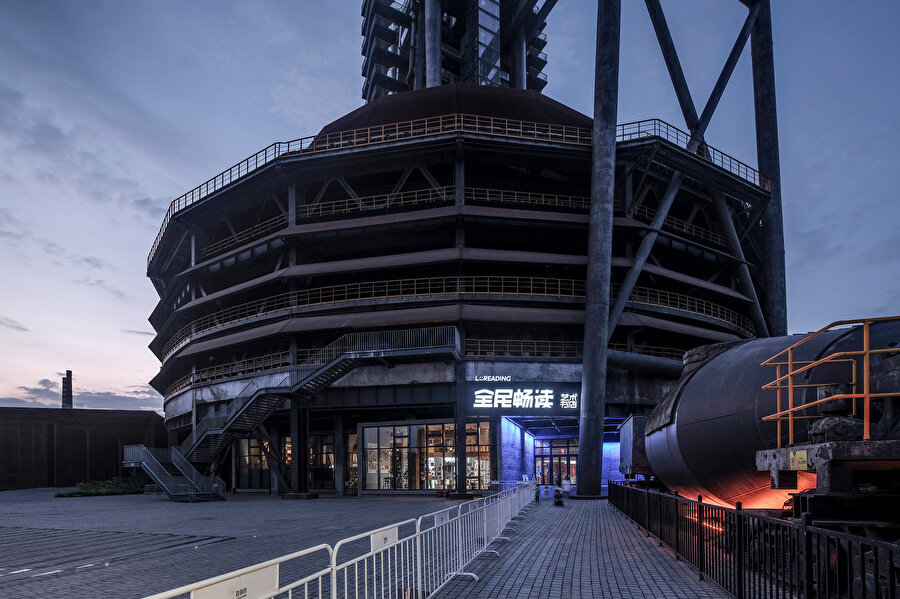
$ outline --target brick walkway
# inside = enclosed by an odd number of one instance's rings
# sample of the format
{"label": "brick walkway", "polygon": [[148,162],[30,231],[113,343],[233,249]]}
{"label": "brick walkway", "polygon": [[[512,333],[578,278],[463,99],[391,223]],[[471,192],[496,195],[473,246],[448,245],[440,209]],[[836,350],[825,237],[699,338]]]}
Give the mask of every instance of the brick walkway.
{"label": "brick walkway", "polygon": [[[321,543],[331,544],[354,534],[444,508],[456,502],[429,497],[324,498],[312,501],[284,501],[271,496],[233,495],[226,502],[176,504],[152,495],[55,499],[52,489],[0,492],[0,596],[4,599],[40,599],[94,597],[138,598],[243,567]],[[503,533],[511,540],[492,544],[501,556],[479,556],[468,569],[482,577],[478,583],[467,577],[454,578],[439,597],[530,597],[553,598],[592,597],[728,597],[714,583],[698,582],[696,574],[602,501],[570,502],[560,508],[545,500],[525,512],[524,518]]]}
{"label": "brick walkway", "polygon": [[477,583],[470,577],[456,577],[434,597],[445,599],[458,597],[477,598],[661,598],[727,598],[731,597],[712,582],[698,580],[698,575],[682,562],[676,562],[671,551],[659,547],[655,539],[646,537],[642,530],[610,506],[607,501],[569,501],[562,507],[553,506],[551,500],[544,500],[528,509],[524,518],[503,532],[510,542],[496,541],[489,547],[498,551],[499,557],[487,554],[477,558],[466,570],[479,576]]}

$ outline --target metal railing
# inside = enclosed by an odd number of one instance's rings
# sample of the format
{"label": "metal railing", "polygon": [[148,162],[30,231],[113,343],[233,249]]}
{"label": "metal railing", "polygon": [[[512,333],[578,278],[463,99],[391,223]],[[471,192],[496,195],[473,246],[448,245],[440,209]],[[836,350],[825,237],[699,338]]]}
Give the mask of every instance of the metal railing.
{"label": "metal railing", "polygon": [[274,143],[179,197],[170,204],[149,254],[147,263],[149,268],[170,221],[175,214],[282,156],[311,154],[453,133],[472,133],[503,137],[586,146],[591,145],[591,130],[586,128],[532,122],[464,114],[450,114],[441,116],[305,137],[284,142]]}
{"label": "metal railing", "polygon": [[123,449],[123,461],[132,464],[139,464],[166,493],[171,499],[182,498],[193,500],[196,495],[196,490],[190,481],[185,477],[181,480],[170,473],[161,463],[171,461],[168,449],[154,448],[148,448],[140,444],[134,445],[125,445]]}
{"label": "metal railing", "polygon": [[452,325],[410,329],[370,332],[348,333],[315,354],[292,370],[292,386],[298,385],[317,371],[343,356],[351,354],[357,356],[366,353],[391,352],[425,350],[447,347],[460,348],[460,337],[457,328]]}
{"label": "metal railing", "polygon": [[[202,596],[213,596],[216,591],[233,593],[235,589],[252,587],[256,594],[246,596],[269,599],[279,596],[296,597],[373,599],[394,597],[423,599],[433,596],[456,575],[478,576],[463,571],[476,557],[492,551],[489,547],[493,542],[504,539],[502,532],[512,519],[534,500],[534,484],[512,483],[493,495],[422,516],[385,526],[340,540],[333,546],[323,544],[221,575],[150,596],[144,599],[170,599],[202,592]],[[318,554],[318,561],[309,560],[300,567],[293,567],[297,580],[283,581],[286,563]],[[328,564],[321,563],[327,556]]]}
{"label": "metal railing", "polygon": [[[585,146],[591,146],[591,129],[585,128],[464,114],[450,114],[434,117],[300,138],[289,141],[274,143],[179,197],[170,204],[148,256],[147,264],[149,268],[169,223],[175,214],[282,156],[310,154],[452,133],[472,133],[510,138]],[[690,135],[658,119],[650,119],[617,126],[617,142],[650,137],[658,137],[685,149],[690,141]],[[756,170],[742,162],[706,144],[699,144],[696,155],[766,190],[770,190],[770,181]]]}
{"label": "metal railing", "polygon": [[583,211],[588,211],[590,207],[590,197],[536,193],[495,189],[465,187],[465,202],[482,203],[509,204],[521,206],[549,208],[560,208]]}
{"label": "metal railing", "polygon": [[750,598],[766,599],[773,598],[809,599],[854,597],[891,598],[900,596],[900,545],[810,526],[807,513],[800,522],[776,519],[743,511],[739,502],[736,509],[726,508],[684,498],[641,489],[609,481],[609,503],[676,553],[676,559],[682,559],[697,571],[701,579],[708,578],[739,599]]}
{"label": "metal railing", "polygon": [[284,377],[280,378],[279,371],[266,372],[251,379],[245,386],[230,402],[225,412],[213,412],[201,419],[188,437],[177,450],[183,455],[191,456],[205,436],[215,431],[223,431],[261,392],[282,393],[296,389],[324,368],[343,357],[350,355],[357,356],[367,353],[382,355],[391,352],[400,352],[453,347],[456,352],[460,345],[460,335],[455,325],[413,329],[355,333],[345,334],[337,340],[314,354],[308,359],[284,373]]}
{"label": "metal railing", "polygon": [[431,188],[353,198],[310,204],[297,205],[297,215],[299,219],[310,219],[359,212],[382,210],[393,208],[403,208],[454,201],[455,186],[445,186],[437,188]]}
{"label": "metal railing", "polygon": [[[281,596],[290,599],[297,597],[321,599],[332,596],[332,570],[331,566],[332,548],[325,543],[261,563],[167,591],[149,596],[144,599],[169,599],[198,596],[207,597],[270,599]],[[299,578],[286,582],[281,581],[292,570],[299,571]],[[247,592],[252,589],[252,596]]]}
{"label": "metal railing", "polygon": [[[681,219],[668,215],[664,218],[663,228],[680,232],[718,247],[726,247],[727,243],[724,237],[716,232],[693,224]],[[652,221],[656,211],[644,205],[639,205],[634,208],[634,214],[640,220],[648,223]],[[625,213],[625,207],[623,202],[617,202],[615,207],[618,212]]]}
{"label": "metal railing", "polygon": [[264,371],[270,371],[285,368],[291,365],[291,359],[290,352],[279,352],[197,370],[176,380],[167,388],[165,393],[166,397],[197,384],[206,383],[216,380],[236,378]]}
{"label": "metal railing", "polygon": [[581,358],[583,354],[583,342],[576,341],[522,339],[495,339],[467,337],[465,341],[465,353],[469,356],[504,357],[537,357],[560,358]]}
{"label": "metal railing", "polygon": [[[870,326],[875,323],[900,321],[900,316],[885,317],[836,321],[812,333],[763,362],[760,366],[776,368],[776,379],[762,386],[762,390],[776,390],[776,413],[763,417],[763,421],[775,420],[777,424],[778,448],[782,442],[782,422],[788,421],[788,445],[794,445],[794,427],[798,412],[826,403],[846,399],[851,401],[852,413],[856,416],[858,399],[862,401],[863,439],[870,440],[871,399],[900,397],[900,389],[875,393],[871,391],[870,377],[872,356],[900,353],[900,347],[870,347]],[[793,378],[823,364],[849,361],[852,365],[852,392],[833,394],[829,396],[800,404],[796,404],[795,389],[830,386],[835,383],[822,383],[810,384],[796,383]],[[799,361],[794,358],[795,350],[821,334],[834,328],[851,325],[862,325],[862,348],[859,350],[836,352],[815,360]],[[783,408],[781,391],[787,391],[787,407]],[[861,376],[858,374],[858,358],[862,358]],[[859,393],[857,378],[861,378],[863,390]],[[783,374],[782,367],[788,371]]]}
{"label": "metal railing", "polygon": [[[627,302],[634,304],[641,304],[672,309],[693,314],[705,316],[734,326],[754,336],[755,332],[755,327],[750,319],[731,309],[703,299],[669,291],[645,287],[634,287],[634,288]],[[620,288],[620,284],[612,284],[612,294],[617,294]]]}
{"label": "metal railing", "polygon": [[[617,125],[617,141],[628,141],[650,137],[658,137],[682,148],[686,149],[693,138],[690,134],[658,119],[652,119]],[[694,153],[698,156],[767,191],[771,190],[771,181],[757,170],[701,141]]]}
{"label": "metal railing", "polygon": [[240,392],[230,402],[227,409],[221,413],[217,412],[209,414],[199,421],[192,432],[179,448],[182,455],[190,455],[205,435],[212,431],[222,429],[243,410],[246,405],[256,397],[259,392],[265,389],[283,389],[290,386],[290,372],[286,373],[282,379],[273,383],[271,378],[274,373],[267,372],[251,379]]}
{"label": "metal railing", "polygon": [[630,352],[628,351],[642,355],[672,359],[682,361],[686,350],[677,348],[642,345],[634,345],[629,349],[628,344],[614,343],[609,343],[608,347],[617,351]]}
{"label": "metal railing", "polygon": [[175,446],[169,447],[170,460],[176,466],[193,485],[199,493],[210,495],[214,494],[223,499],[225,498],[226,489],[224,481],[217,476],[205,476],[200,474]]}
{"label": "metal railing", "polygon": [[309,307],[378,299],[407,298],[441,295],[465,296],[480,295],[532,296],[562,298],[584,298],[584,281],[571,279],[558,279],[533,277],[479,276],[459,277],[437,277],[389,280],[337,285],[284,293],[230,307],[197,319],[179,329],[165,345],[162,352],[163,361],[189,342],[193,336],[210,331],[227,327],[247,320]]}
{"label": "metal railing", "polygon": [[288,223],[288,219],[287,215],[279,215],[272,218],[240,231],[227,238],[209,244],[200,252],[201,258],[206,258],[224,251],[239,244],[262,236],[272,231],[285,227]]}

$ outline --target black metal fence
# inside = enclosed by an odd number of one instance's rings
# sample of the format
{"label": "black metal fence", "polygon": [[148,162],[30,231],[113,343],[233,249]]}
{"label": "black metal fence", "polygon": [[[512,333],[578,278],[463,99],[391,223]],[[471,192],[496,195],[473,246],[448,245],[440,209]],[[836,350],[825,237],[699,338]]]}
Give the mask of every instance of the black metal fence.
{"label": "black metal fence", "polygon": [[702,502],[633,487],[610,481],[609,486],[609,503],[674,551],[677,559],[682,559],[697,570],[701,579],[707,577],[739,599],[797,598],[808,599],[833,598],[900,599],[900,545],[809,526],[807,519],[798,523],[753,514],[737,509],[726,508]]}

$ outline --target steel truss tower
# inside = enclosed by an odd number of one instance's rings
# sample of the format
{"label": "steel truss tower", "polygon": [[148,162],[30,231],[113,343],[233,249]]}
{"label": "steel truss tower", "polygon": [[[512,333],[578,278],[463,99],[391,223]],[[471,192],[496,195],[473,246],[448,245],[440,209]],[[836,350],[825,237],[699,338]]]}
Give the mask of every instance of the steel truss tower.
{"label": "steel truss tower", "polygon": [[[601,493],[601,457],[596,448],[602,447],[607,375],[607,346],[639,277],[644,270],[676,194],[684,181],[684,173],[678,170],[671,171],[669,184],[653,217],[651,228],[633,255],[631,264],[610,305],[613,210],[616,192],[614,177],[616,158],[618,75],[621,0],[598,0],[598,10],[590,222],[589,233],[587,296],[585,311],[585,344],[579,452],[579,494],[592,495]],[[709,97],[699,115],[689,89],[659,0],[644,0],[690,135],[686,145],[687,152],[707,157],[704,134],[749,37],[751,44],[758,164],[759,169],[768,179],[769,201],[745,208],[753,212],[749,224],[762,223],[761,272],[751,273],[743,257],[749,230],[740,231],[735,225],[738,216],[721,193],[714,193],[715,207],[731,250],[741,261],[739,277],[742,291],[753,299],[754,317],[760,336],[786,334],[785,268],[775,91],[771,9],[769,0],[740,0],[749,11]],[[762,289],[765,296],[760,303],[756,289]],[[754,274],[759,281],[754,285]]]}
{"label": "steel truss tower", "polygon": [[365,79],[361,96],[368,102],[387,94],[456,82],[542,91],[548,81],[543,71],[548,57],[542,52],[547,42],[543,31],[547,17],[557,0],[388,0],[364,0],[362,6],[363,62],[362,73]]}

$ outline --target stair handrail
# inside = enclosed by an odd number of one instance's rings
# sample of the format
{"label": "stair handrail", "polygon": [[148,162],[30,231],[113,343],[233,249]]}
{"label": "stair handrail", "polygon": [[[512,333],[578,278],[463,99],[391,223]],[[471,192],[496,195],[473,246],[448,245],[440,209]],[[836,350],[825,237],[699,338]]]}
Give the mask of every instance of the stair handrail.
{"label": "stair handrail", "polygon": [[200,474],[180,451],[176,446],[171,446],[170,451],[171,461],[185,476],[194,486],[199,493],[210,494],[215,494],[223,498],[225,497],[225,484],[223,480],[215,475],[207,476]]}
{"label": "stair handrail", "polygon": [[184,456],[189,456],[195,447],[210,430],[227,428],[228,423],[238,415],[260,391],[268,389],[284,389],[290,384],[290,372],[286,373],[284,378],[278,384],[266,387],[251,388],[263,379],[271,377],[278,372],[267,371],[253,377],[230,403],[225,413],[219,413],[209,414],[200,420],[186,440],[180,445],[179,449]]}
{"label": "stair handrail", "polygon": [[250,389],[261,380],[272,376],[272,370],[253,377],[238,395],[232,400],[224,414],[207,415],[202,419],[178,449],[183,456],[190,456],[201,441],[211,430],[226,429],[245,407],[263,392],[285,392],[297,389],[333,362],[350,353],[434,348],[452,346],[459,352],[461,343],[458,329],[454,325],[370,332],[347,333],[323,348],[298,365],[289,369],[280,384]]}
{"label": "stair handrail", "polygon": [[453,346],[459,351],[461,343],[458,328],[452,324],[443,326],[396,330],[368,332],[347,333],[317,352],[293,369],[292,388],[296,388],[309,380],[322,369],[347,354],[380,351],[391,351],[417,349],[431,349],[441,347]]}
{"label": "stair handrail", "polygon": [[153,453],[145,446],[141,444],[127,445],[124,448],[124,461],[129,462],[138,462],[157,484],[171,497],[175,495],[188,495],[193,498],[195,494],[193,489],[190,484],[175,484],[174,478],[162,465]]}

